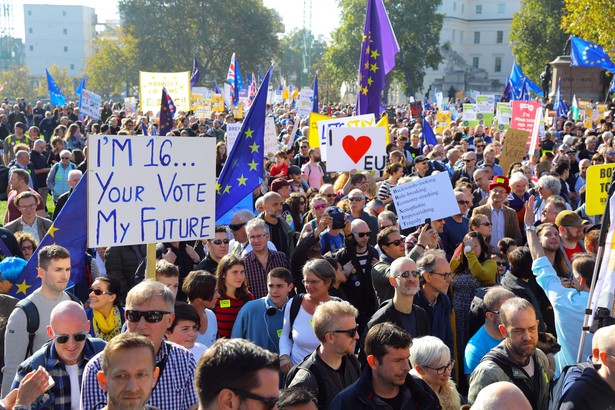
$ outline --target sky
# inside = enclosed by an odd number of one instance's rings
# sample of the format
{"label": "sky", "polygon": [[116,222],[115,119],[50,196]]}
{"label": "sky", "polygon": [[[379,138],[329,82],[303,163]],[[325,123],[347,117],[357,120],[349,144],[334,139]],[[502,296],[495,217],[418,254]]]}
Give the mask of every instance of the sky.
{"label": "sky", "polygon": [[[98,17],[98,21],[102,23],[106,20],[119,18],[117,10],[117,0],[37,0],[13,0],[14,27],[15,37],[24,38],[24,31],[23,4],[49,4],[82,5],[96,8],[96,13]],[[312,4],[312,30],[315,35],[323,35],[326,39],[330,39],[330,33],[338,26],[339,20],[339,12],[336,0],[311,0]],[[286,32],[290,32],[294,28],[303,28],[303,17],[304,1],[311,1],[309,0],[262,0],[265,6],[271,8],[276,9],[282,17]]]}

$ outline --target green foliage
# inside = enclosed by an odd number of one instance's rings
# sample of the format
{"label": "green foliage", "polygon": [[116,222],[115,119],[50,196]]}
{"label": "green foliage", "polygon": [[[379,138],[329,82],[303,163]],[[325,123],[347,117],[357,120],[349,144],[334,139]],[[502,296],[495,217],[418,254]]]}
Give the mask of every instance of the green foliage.
{"label": "green foliage", "polygon": [[[429,67],[435,69],[442,60],[438,47],[440,31],[442,27],[443,16],[436,11],[441,1],[428,2],[423,0],[385,0],[384,2],[395,34],[400,47],[400,52],[397,56],[395,68],[389,76],[393,79],[403,84],[405,92],[409,94],[410,89],[406,80],[406,72],[409,76],[413,91],[418,92],[422,86],[425,68]],[[325,55],[326,69],[338,86],[344,81],[355,83],[357,77],[362,35],[365,23],[366,0],[338,0],[341,14],[341,25],[332,34],[332,43]]]}
{"label": "green foliage", "polygon": [[510,36],[513,54],[526,75],[540,85],[539,77],[546,64],[552,61],[563,52],[567,37],[560,25],[564,8],[564,0],[522,0],[521,10],[514,15]]}
{"label": "green foliage", "polygon": [[30,72],[27,66],[15,66],[17,67],[12,67],[8,70],[0,73],[0,85],[2,89],[1,93],[3,97],[8,97],[11,101],[22,97],[29,98],[33,95],[34,89],[30,80]]}
{"label": "green foliage", "polygon": [[[130,95],[130,87],[138,85],[138,71],[135,60],[135,56],[137,52],[137,41],[130,33],[121,29],[114,32],[99,36],[93,40],[92,46],[95,51],[86,61],[85,71],[88,78],[88,89],[104,97],[118,97],[121,92],[125,91]],[[122,76],[117,74],[122,72]]]}
{"label": "green foliage", "polygon": [[132,34],[137,40],[137,51],[134,57],[139,71],[191,71],[193,55],[198,59],[202,74],[200,84],[211,86],[214,80],[220,82],[225,79],[232,52],[236,53],[242,73],[267,69],[278,50],[279,42],[276,33],[283,31],[280,17],[276,12],[265,7],[260,0],[119,0],[119,10],[124,19],[124,25],[130,29]]}
{"label": "green foliage", "polygon": [[[303,29],[295,29],[280,39],[280,59],[279,66],[282,77],[288,80],[293,84],[299,87],[310,86],[316,73],[316,67],[322,59],[322,56],[326,49],[326,43],[322,37],[315,38],[311,32]],[[304,64],[308,71],[307,73],[303,73]],[[304,62],[304,51],[307,55]]]}
{"label": "green foliage", "polygon": [[579,37],[587,41],[594,42],[601,45],[615,61],[615,34],[612,28],[612,22],[615,21],[615,3],[611,0],[566,0],[565,5],[567,14],[563,16],[561,27],[564,31]]}
{"label": "green foliage", "polygon": [[[75,95],[74,79],[70,77],[66,68],[61,69],[55,64],[48,68],[49,72],[55,81],[66,98],[69,99]],[[36,90],[37,96],[44,96],[49,99],[48,83],[47,85],[46,77],[42,77],[44,78],[39,82],[38,88]]]}

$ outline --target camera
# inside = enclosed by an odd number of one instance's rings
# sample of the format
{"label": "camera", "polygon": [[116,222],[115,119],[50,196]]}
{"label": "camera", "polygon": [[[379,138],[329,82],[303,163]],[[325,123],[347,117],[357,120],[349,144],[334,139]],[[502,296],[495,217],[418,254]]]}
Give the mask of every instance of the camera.
{"label": "camera", "polygon": [[345,221],[344,223],[345,215],[336,207],[330,207],[325,211],[333,218],[332,229],[343,229],[345,226]]}

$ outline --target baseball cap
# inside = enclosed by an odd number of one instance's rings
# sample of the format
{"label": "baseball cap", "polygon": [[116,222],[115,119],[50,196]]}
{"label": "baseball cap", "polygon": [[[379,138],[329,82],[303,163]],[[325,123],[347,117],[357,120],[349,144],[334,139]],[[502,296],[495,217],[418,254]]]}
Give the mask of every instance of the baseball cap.
{"label": "baseball cap", "polygon": [[566,210],[559,212],[555,220],[555,224],[557,227],[564,226],[564,227],[569,226],[576,227],[589,224],[589,221],[582,219],[576,212],[569,210]]}
{"label": "baseball cap", "polygon": [[289,186],[289,182],[284,178],[276,178],[271,184],[271,191],[276,192],[278,192],[281,188]]}

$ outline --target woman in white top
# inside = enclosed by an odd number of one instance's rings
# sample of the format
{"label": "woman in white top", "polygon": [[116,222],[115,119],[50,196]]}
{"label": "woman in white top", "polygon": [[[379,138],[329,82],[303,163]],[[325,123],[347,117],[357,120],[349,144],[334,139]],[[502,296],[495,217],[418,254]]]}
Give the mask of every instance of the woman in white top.
{"label": "woman in white top", "polygon": [[[331,300],[328,289],[335,283],[335,271],[328,261],[321,259],[314,259],[307,262],[303,268],[303,283],[306,289],[306,294],[299,295],[287,302],[284,312],[284,324],[279,343],[280,349],[280,360],[281,370],[286,374],[294,366],[315,350],[320,343],[314,332],[312,325],[312,317],[317,306],[321,303]],[[290,315],[294,299],[301,300],[301,305],[292,325]]]}
{"label": "woman in white top", "polygon": [[182,286],[182,290],[187,296],[189,303],[195,308],[199,315],[200,323],[196,341],[208,348],[214,343],[217,337],[218,330],[216,316],[212,310],[220,297],[216,283],[216,277],[211,273],[202,270],[190,272],[184,281]]}

